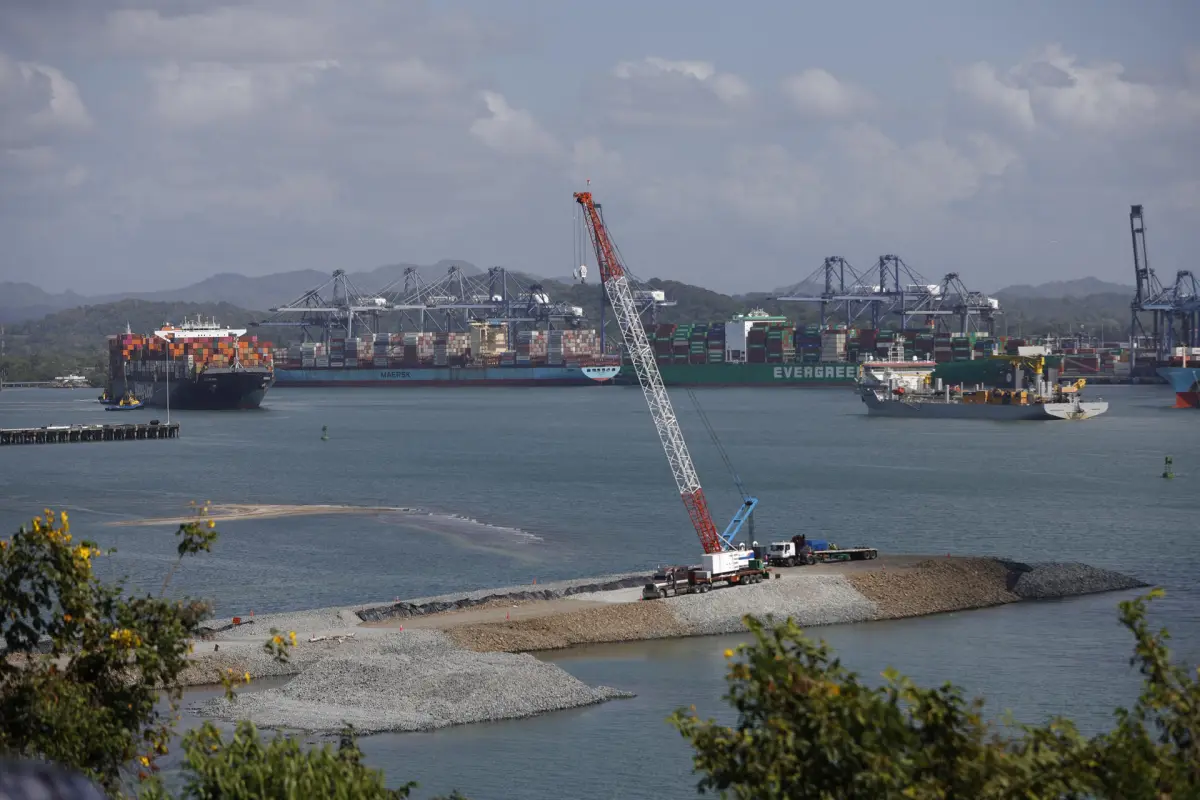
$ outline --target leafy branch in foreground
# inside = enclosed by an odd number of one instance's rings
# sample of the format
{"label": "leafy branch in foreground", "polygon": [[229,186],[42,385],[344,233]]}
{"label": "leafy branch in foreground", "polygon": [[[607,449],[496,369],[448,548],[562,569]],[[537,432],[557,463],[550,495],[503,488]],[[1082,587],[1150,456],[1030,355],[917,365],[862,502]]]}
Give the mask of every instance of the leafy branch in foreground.
{"label": "leafy branch in foreground", "polygon": [[[194,519],[179,526],[177,554],[157,598],[128,596],[122,582],[105,586],[93,574],[92,559],[105,555],[93,541],[73,539],[67,514],[46,511],[10,538],[0,540],[0,629],[6,650],[0,664],[0,756],[55,762],[93,779],[112,797],[126,796],[139,786],[141,798],[169,798],[158,774],[160,760],[166,756],[183,695],[182,677],[202,621],[212,613],[208,603],[164,599],[169,582],[184,557],[210,551],[219,536],[207,505],[194,509]],[[306,749],[281,733],[265,742],[251,723],[242,723],[228,740],[208,722],[183,736],[183,798],[336,798],[404,798],[415,784],[387,790],[382,773],[364,766],[352,729],[347,728],[339,748]],[[262,649],[276,661],[287,662],[296,634],[272,629]],[[252,681],[249,671],[237,676],[231,668],[216,676],[232,700],[235,685]],[[166,713],[155,707],[162,694],[170,701]]]}
{"label": "leafy branch in foreground", "polygon": [[771,627],[750,616],[744,619],[755,641],[725,653],[730,660],[727,699],[740,715],[736,726],[725,726],[680,709],[670,721],[695,748],[694,766],[702,775],[699,788],[739,798],[961,798],[1156,798],[1200,797],[1200,682],[1169,659],[1166,630],[1153,634],[1146,621],[1147,602],[1163,594],[1156,590],[1120,605],[1122,623],[1135,635],[1134,663],[1145,678],[1142,694],[1132,710],[1118,709],[1114,731],[1085,739],[1071,721],[1058,717],[1043,726],[1019,725],[1014,735],[1000,735],[983,718],[983,700],[966,701],[960,689],[950,684],[923,690],[893,670],[885,671],[883,687],[870,687],[841,665],[825,644],[810,641],[791,620]]}

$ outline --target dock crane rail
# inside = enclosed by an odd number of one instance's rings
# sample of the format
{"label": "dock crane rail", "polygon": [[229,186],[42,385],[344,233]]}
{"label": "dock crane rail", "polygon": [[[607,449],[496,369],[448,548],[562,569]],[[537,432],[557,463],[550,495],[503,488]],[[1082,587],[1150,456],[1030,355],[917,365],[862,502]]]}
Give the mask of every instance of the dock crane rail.
{"label": "dock crane rail", "polygon": [[596,257],[602,281],[623,337],[658,434],[684,504],[706,554],[715,554],[731,548],[717,531],[674,410],[659,371],[654,352],[644,329],[627,275],[600,212],[600,208],[590,192],[574,193],[574,199],[583,208],[583,217]]}

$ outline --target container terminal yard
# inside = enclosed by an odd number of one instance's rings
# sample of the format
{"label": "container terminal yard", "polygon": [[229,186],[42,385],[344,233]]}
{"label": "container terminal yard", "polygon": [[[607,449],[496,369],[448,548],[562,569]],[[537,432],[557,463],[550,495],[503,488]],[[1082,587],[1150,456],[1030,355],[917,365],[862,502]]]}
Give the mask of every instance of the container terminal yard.
{"label": "container terminal yard", "polygon": [[[1015,337],[997,334],[997,321],[1003,312],[999,300],[967,288],[956,272],[930,282],[895,255],[880,256],[870,269],[859,271],[842,257],[829,257],[812,273],[774,300],[819,306],[819,324],[802,326],[754,308],[731,319],[674,324],[658,322],[660,310],[675,305],[665,294],[629,277],[633,302],[646,331],[666,386],[846,386],[862,377],[862,363],[898,359],[941,363],[1017,353],[1023,345],[1043,345],[1066,358],[1061,374],[1100,383],[1171,380],[1158,372],[1200,345],[1200,294],[1190,273],[1181,273],[1169,287],[1160,282],[1146,261],[1142,206],[1132,206],[1130,217],[1138,292],[1133,301],[1129,341],[1117,343],[1096,342],[1080,337]],[[605,316],[613,310],[605,297],[598,328],[589,328],[581,308],[552,300],[539,283],[519,287],[505,268],[495,267],[476,277],[451,266],[441,280],[426,283],[414,268],[400,280],[373,293],[360,292],[339,269],[330,280],[250,325],[301,329],[304,342],[272,351],[276,383],[281,386],[518,385],[584,385],[596,380],[636,384],[631,360],[618,338],[608,337]],[[380,333],[381,315],[393,315],[404,332]],[[576,279],[586,282],[587,266],[575,270]]]}
{"label": "container terminal yard", "polygon": [[[111,337],[111,394],[145,393],[147,405],[220,408],[256,407],[270,387],[552,386],[639,383],[632,357],[620,338],[607,336],[606,316],[618,317],[606,295],[596,327],[590,327],[580,307],[552,300],[540,283],[522,284],[502,266],[472,277],[452,265],[441,280],[426,282],[416,268],[407,269],[402,278],[370,294],[357,289],[343,271],[247,327],[299,330],[301,342],[278,348],[256,338],[240,339],[246,329],[174,330],[169,326],[145,337],[129,333]],[[1200,290],[1191,272],[1181,272],[1166,286],[1147,265],[1142,206],[1132,206],[1130,217],[1137,293],[1132,304],[1129,341],[1109,344],[1080,337],[1019,337],[996,333],[1000,301],[965,286],[957,272],[931,283],[895,255],[880,256],[871,268],[860,272],[842,257],[828,257],[815,271],[773,300],[818,306],[820,323],[804,325],[753,308],[730,319],[679,324],[659,322],[660,310],[675,305],[665,294],[627,275],[632,305],[665,386],[848,387],[862,380],[873,364],[906,362],[953,363],[1018,354],[1024,346],[1042,346],[1063,359],[1058,374],[1095,383],[1164,382],[1176,385],[1176,406],[1197,406],[1193,366],[1200,357]],[[587,265],[575,269],[575,279],[586,283]]]}

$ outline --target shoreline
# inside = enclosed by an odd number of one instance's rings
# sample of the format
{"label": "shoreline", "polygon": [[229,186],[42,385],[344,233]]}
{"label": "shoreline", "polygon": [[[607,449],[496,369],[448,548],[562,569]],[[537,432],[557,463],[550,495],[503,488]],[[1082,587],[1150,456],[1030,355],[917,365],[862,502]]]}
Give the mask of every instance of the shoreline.
{"label": "shoreline", "polygon": [[[803,627],[892,620],[1023,602],[1143,588],[1149,585],[1129,576],[1076,563],[1027,564],[993,557],[881,556],[878,560],[777,569],[769,582],[649,601],[639,599],[647,573],[632,573],[474,591],[381,604],[263,615],[235,627],[229,618],[204,625],[182,682],[186,687],[207,684],[227,668],[254,678],[296,676],[284,685],[240,697],[234,705],[218,697],[193,708],[199,714],[229,721],[249,719],[259,726],[333,734],[346,719],[363,733],[430,730],[450,725],[518,718],[630,696],[618,688],[589,686],[530,653],[582,645],[745,632],[742,616],[791,617]],[[272,626],[298,636],[289,664],[276,664],[261,650]]]}

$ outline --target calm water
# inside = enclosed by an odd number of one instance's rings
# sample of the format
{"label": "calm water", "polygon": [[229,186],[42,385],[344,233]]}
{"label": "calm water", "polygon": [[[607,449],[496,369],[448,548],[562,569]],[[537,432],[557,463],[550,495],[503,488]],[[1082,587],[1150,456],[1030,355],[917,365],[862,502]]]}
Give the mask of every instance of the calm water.
{"label": "calm water", "polygon": [[[462,589],[602,573],[695,558],[696,545],[638,390],[600,387],[575,389],[274,390],[258,413],[171,413],[184,427],[180,441],[0,449],[0,524],[12,529],[42,507],[69,508],[77,529],[120,552],[101,568],[156,590],[174,552],[173,527],[113,527],[110,522],[178,514],[187,501],[344,504],[423,509],[337,517],[300,517],[226,523],[216,552],[179,570],[176,590],[213,599],[224,615],[372,602]],[[1200,593],[1197,589],[1200,466],[1200,415],[1174,410],[1166,387],[1106,387],[1090,390],[1113,403],[1109,415],[1083,424],[983,423],[870,419],[849,391],[704,390],[696,392],[747,487],[762,499],[756,517],[760,539],[811,531],[843,544],[868,542],[886,553],[991,554],[1030,560],[1078,560],[1126,571],[1168,588],[1155,619],[1170,627],[1179,656],[1200,662]],[[690,751],[662,719],[677,706],[695,703],[704,713],[722,713],[724,638],[584,648],[552,657],[582,679],[637,691],[638,698],[529,720],[363,740],[364,750],[395,779],[421,780],[420,797],[457,786],[473,797],[557,797],[567,781],[588,797],[687,797]],[[1092,728],[1102,727],[1113,704],[1130,701],[1137,685],[1126,664],[1129,641],[1116,622],[1117,596],[1106,596],[821,631],[851,666],[873,676],[889,663],[925,682],[954,681],[1031,721],[1066,712]],[[89,391],[7,390],[0,394],[0,427],[111,421]],[[674,399],[714,512],[724,519],[739,504],[733,482],[682,392]],[[1159,478],[1166,454],[1175,456],[1176,480]]]}

